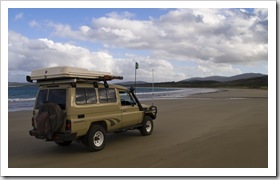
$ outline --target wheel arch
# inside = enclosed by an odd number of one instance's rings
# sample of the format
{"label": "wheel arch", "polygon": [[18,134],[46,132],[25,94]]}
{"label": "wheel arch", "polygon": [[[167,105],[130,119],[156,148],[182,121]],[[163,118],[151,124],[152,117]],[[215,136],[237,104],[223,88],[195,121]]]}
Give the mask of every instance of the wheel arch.
{"label": "wheel arch", "polygon": [[152,113],[145,113],[143,117],[143,120],[141,121],[144,121],[146,117],[150,117],[152,120],[156,119],[156,115],[155,117]]}
{"label": "wheel arch", "polygon": [[101,121],[92,122],[89,127],[89,129],[94,126],[97,125],[103,126],[107,133],[108,129],[106,128],[108,127],[106,121],[105,120],[101,120]]}

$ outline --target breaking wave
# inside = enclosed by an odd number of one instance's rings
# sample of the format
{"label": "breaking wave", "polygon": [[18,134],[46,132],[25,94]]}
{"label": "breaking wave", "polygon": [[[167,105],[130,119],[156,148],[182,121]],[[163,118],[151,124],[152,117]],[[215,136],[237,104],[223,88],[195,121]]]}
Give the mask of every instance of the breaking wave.
{"label": "breaking wave", "polygon": [[35,97],[33,98],[16,98],[8,99],[8,102],[22,102],[31,101],[35,101]]}

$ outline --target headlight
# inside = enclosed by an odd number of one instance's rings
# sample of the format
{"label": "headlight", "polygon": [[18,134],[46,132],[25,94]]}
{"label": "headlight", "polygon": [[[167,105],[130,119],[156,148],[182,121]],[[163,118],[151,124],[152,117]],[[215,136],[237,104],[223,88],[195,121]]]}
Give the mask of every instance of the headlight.
{"label": "headlight", "polygon": [[151,106],[150,109],[152,112],[155,117],[157,114],[157,107],[155,106]]}

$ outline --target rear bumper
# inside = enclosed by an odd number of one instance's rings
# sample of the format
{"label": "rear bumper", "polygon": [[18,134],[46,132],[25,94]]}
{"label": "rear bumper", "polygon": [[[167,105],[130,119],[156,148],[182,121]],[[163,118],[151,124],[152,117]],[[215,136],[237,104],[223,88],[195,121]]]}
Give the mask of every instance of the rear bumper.
{"label": "rear bumper", "polygon": [[55,133],[53,137],[53,140],[57,142],[58,142],[73,141],[76,137],[77,133],[68,134],[64,133]]}
{"label": "rear bumper", "polygon": [[[76,137],[77,133],[70,133],[72,134],[64,133],[55,133],[52,138],[53,139],[49,139],[47,140],[52,140],[58,142],[73,141]],[[41,135],[35,130],[30,130],[29,132],[30,136],[35,136],[35,138],[40,139],[46,139],[46,137],[42,135]]]}

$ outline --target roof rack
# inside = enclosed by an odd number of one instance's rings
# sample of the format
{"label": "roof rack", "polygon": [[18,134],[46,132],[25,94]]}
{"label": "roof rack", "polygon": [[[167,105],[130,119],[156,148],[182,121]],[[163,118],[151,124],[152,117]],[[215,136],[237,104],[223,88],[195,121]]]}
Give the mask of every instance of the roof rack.
{"label": "roof rack", "polygon": [[61,66],[57,67],[45,68],[32,71],[32,72],[30,76],[26,76],[26,80],[31,83],[35,80],[36,80],[38,84],[49,84],[70,83],[75,83],[79,82],[86,83],[92,83],[102,81],[105,83],[105,81],[108,81],[116,79],[122,80],[124,78],[121,76],[115,76],[110,73],[104,72],[90,71],[86,69],[66,66]]}

